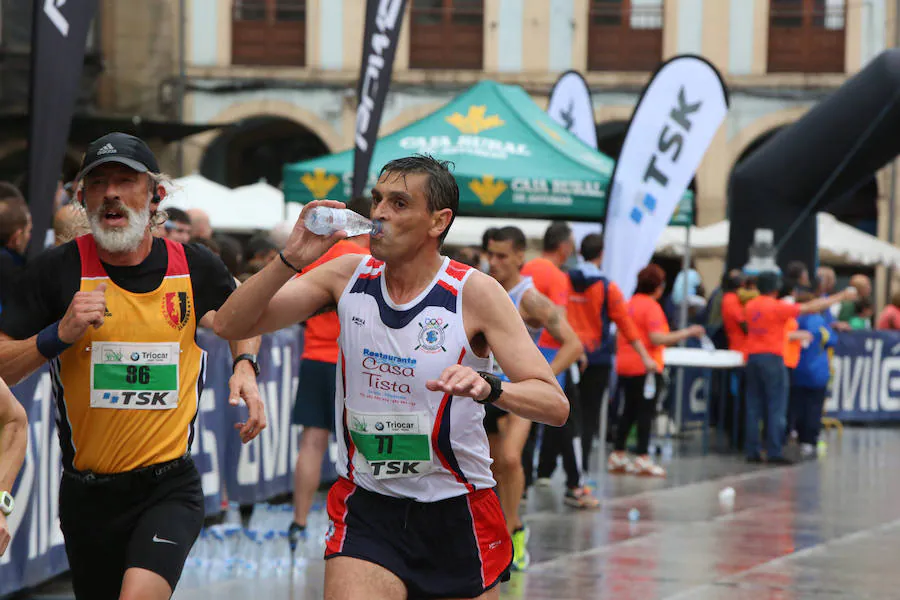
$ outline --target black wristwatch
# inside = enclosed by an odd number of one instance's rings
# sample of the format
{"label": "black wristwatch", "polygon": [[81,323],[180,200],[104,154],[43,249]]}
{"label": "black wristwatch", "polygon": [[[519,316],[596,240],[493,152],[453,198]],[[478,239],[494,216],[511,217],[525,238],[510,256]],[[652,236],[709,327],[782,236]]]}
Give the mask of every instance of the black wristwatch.
{"label": "black wristwatch", "polygon": [[251,365],[253,369],[256,376],[258,377],[260,373],[260,369],[257,360],[257,356],[254,354],[244,353],[236,357],[233,362],[233,372],[239,362],[243,360],[247,360]]}
{"label": "black wristwatch", "polygon": [[477,400],[475,401],[481,404],[490,404],[496,402],[500,397],[502,393],[502,382],[498,377],[491,373],[480,371],[478,373],[490,386],[491,390],[488,396],[483,400]]}

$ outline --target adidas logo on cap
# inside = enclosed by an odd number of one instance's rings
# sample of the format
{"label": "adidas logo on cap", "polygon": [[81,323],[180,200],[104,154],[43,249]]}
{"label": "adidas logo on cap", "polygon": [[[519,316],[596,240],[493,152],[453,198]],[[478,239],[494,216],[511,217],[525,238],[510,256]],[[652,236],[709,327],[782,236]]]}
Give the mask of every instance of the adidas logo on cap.
{"label": "adidas logo on cap", "polygon": [[116,148],[110,143],[108,143],[96,152],[98,156],[113,153],[117,153]]}

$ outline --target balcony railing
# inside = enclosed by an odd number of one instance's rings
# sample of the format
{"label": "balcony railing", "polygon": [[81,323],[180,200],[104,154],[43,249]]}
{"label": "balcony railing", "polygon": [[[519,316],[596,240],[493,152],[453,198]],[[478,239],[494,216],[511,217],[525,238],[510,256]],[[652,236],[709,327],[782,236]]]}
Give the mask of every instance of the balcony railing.
{"label": "balcony railing", "polygon": [[484,15],[483,0],[432,0],[420,1],[412,0],[411,5],[410,40],[410,67],[422,69],[464,69],[479,70],[483,69],[484,27]]}
{"label": "balcony railing", "polygon": [[845,71],[845,6],[825,5],[820,1],[814,4],[808,3],[792,5],[774,2],[770,6],[768,49],[768,72],[823,73],[841,73]]}
{"label": "balcony railing", "polygon": [[662,60],[663,6],[631,6],[626,4],[596,3],[591,6],[589,13],[588,54],[588,69],[594,71],[653,71]]}
{"label": "balcony railing", "polygon": [[232,64],[244,65],[301,66],[305,65],[306,23],[306,0],[234,0],[232,16]]}

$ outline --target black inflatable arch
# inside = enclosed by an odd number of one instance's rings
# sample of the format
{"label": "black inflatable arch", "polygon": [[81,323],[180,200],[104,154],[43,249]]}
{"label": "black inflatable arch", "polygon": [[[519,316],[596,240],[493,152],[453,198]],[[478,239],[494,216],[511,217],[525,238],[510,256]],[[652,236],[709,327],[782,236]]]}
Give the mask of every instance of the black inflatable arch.
{"label": "black inflatable arch", "polygon": [[755,152],[735,168],[729,182],[731,216],[727,268],[741,268],[746,263],[755,228],[774,229],[775,244],[779,244],[793,223],[816,197],[832,176],[836,175],[807,217],[782,247],[776,259],[783,270],[790,260],[801,260],[811,269],[817,265],[815,212],[822,210],[837,199],[852,193],[867,182],[877,170],[900,154],[900,49],[891,49],[880,54],[861,71],[794,123],[782,129]]}

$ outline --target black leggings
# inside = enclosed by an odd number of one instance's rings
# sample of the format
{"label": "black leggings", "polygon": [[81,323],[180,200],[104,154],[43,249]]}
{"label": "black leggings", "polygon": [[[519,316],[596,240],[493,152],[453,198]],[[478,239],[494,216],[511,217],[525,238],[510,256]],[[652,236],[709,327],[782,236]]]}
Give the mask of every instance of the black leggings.
{"label": "black leggings", "polygon": [[580,423],[578,387],[567,382],[565,391],[570,404],[570,415],[566,423],[561,427],[544,426],[539,458],[538,471],[538,478],[550,478],[555,470],[557,463],[557,458],[561,455],[564,469],[566,474],[566,486],[571,489],[581,487],[581,467],[575,453],[575,440],[581,428]]}
{"label": "black leggings", "polygon": [[[580,426],[580,433],[582,449],[582,469],[585,474],[590,472],[589,465],[594,437],[598,435],[603,396],[608,387],[610,374],[610,365],[589,365],[582,375],[579,387],[579,396],[581,413]],[[605,444],[605,439],[600,441]]]}
{"label": "black leggings", "polygon": [[629,433],[634,423],[637,422],[638,445],[636,451],[638,455],[648,454],[649,442],[653,417],[655,416],[657,399],[663,384],[662,375],[656,374],[656,395],[651,399],[646,399],[643,392],[645,380],[645,375],[630,377],[618,377],[619,388],[624,394],[624,404],[621,416],[616,430],[615,451],[624,451]]}

